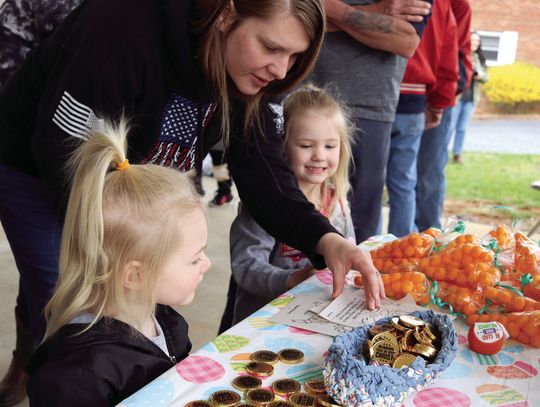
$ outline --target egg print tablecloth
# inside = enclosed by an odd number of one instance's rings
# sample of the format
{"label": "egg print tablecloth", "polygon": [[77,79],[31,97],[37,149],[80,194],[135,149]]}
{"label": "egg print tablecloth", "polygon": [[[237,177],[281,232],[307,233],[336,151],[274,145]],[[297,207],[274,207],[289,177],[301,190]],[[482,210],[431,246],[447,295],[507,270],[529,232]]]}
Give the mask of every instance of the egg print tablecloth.
{"label": "egg print tablecloth", "polygon": [[[231,383],[235,377],[245,372],[244,367],[249,361],[250,354],[256,350],[267,349],[277,352],[284,348],[298,348],[306,354],[303,363],[296,365],[288,365],[278,362],[273,375],[263,380],[263,387],[271,386],[272,381],[282,377],[289,377],[303,383],[310,379],[322,377],[321,362],[333,338],[328,336],[270,322],[269,318],[293,300],[295,294],[315,292],[332,283],[330,272],[322,272],[313,276],[208,343],[120,404],[125,407],[146,406],[183,406],[190,401],[209,398],[214,391],[225,389],[234,390]],[[438,406],[451,407],[482,406],[515,407],[540,406],[540,380],[538,374],[540,359],[540,351],[513,341],[506,341],[504,348],[497,355],[487,356],[470,351],[467,344],[468,327],[457,318],[454,323],[459,336],[459,347],[456,359],[440,378],[423,390],[409,397],[403,405],[419,407]]]}

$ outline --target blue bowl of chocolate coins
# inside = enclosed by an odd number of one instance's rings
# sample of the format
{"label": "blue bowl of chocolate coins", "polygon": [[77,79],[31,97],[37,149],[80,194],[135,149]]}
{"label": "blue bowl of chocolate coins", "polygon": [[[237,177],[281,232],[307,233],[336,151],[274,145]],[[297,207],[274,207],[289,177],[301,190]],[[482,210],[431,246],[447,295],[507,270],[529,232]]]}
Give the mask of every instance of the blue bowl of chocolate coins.
{"label": "blue bowl of chocolate coins", "polygon": [[375,324],[356,328],[349,332],[335,337],[323,364],[323,374],[328,394],[343,406],[375,405],[400,406],[408,396],[423,389],[427,385],[433,382],[454,360],[458,346],[457,334],[449,317],[432,311],[424,311],[403,315],[399,315],[378,320]]}

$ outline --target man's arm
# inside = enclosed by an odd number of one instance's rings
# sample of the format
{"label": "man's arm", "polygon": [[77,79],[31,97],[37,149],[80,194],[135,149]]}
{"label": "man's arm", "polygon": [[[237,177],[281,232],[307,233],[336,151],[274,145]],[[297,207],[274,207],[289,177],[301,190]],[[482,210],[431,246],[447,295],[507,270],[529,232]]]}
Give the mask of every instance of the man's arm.
{"label": "man's arm", "polygon": [[[339,0],[325,0],[326,15],[330,26],[336,28],[345,32],[358,41],[373,48],[393,53],[408,58],[412,56],[420,40],[414,27],[403,18],[383,14],[376,12],[365,11],[356,6],[354,7],[346,4]],[[428,6],[426,15],[430,12]]]}

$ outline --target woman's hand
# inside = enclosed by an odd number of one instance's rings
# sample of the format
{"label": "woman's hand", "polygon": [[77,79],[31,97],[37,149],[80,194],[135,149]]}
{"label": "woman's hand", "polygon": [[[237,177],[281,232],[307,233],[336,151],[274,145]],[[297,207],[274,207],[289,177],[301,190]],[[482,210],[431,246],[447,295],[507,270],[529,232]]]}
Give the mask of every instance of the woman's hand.
{"label": "woman's hand", "polygon": [[332,298],[336,298],[343,290],[345,282],[345,276],[349,270],[353,269],[360,272],[363,280],[366,299],[366,305],[369,310],[375,309],[380,307],[380,300],[386,298],[383,283],[378,271],[375,268],[368,252],[362,250],[336,233],[326,233],[319,241],[317,245],[317,252],[324,256],[326,264],[333,274],[333,287]]}

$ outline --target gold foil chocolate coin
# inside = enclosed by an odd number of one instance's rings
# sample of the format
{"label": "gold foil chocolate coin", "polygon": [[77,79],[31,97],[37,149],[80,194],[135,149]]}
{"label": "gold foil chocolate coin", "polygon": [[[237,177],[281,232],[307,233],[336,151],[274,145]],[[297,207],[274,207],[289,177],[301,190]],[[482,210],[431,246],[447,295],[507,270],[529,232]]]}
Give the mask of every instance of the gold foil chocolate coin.
{"label": "gold foil chocolate coin", "polygon": [[437,338],[433,332],[432,329],[433,328],[431,324],[426,323],[425,328],[424,326],[423,332],[433,341],[435,341]]}
{"label": "gold foil chocolate coin", "polygon": [[326,393],[326,387],[323,379],[313,379],[304,383],[304,387],[307,392],[314,395],[318,395],[322,393]]}
{"label": "gold foil chocolate coin", "polygon": [[413,316],[408,315],[404,315],[399,317],[399,322],[404,326],[410,328],[420,327],[425,325],[425,322],[422,320]]}
{"label": "gold foil chocolate coin", "polygon": [[437,351],[435,348],[425,345],[419,343],[419,344],[414,345],[413,350],[413,352],[417,353],[425,357],[430,358],[434,358],[437,353]]}
{"label": "gold foil chocolate coin", "polygon": [[398,342],[395,336],[393,335],[389,332],[383,332],[376,335],[376,336],[372,338],[371,343],[372,346],[381,341],[389,341],[393,343],[397,346],[398,346]]}
{"label": "gold foil chocolate coin", "polygon": [[232,384],[234,388],[243,392],[261,387],[262,383],[261,379],[253,376],[245,375],[247,376],[238,376],[233,380]]}
{"label": "gold foil chocolate coin", "polygon": [[384,340],[374,344],[372,348],[373,355],[372,359],[381,364],[388,364],[390,365],[393,361],[395,356],[399,349],[399,347],[396,343],[389,341]]}
{"label": "gold foil chocolate coin", "polygon": [[407,331],[408,328],[407,328],[400,324],[400,320],[399,317],[393,317],[391,320],[391,324],[393,327],[394,328],[403,332]]}
{"label": "gold foil chocolate coin", "polygon": [[241,403],[236,405],[235,407],[257,407],[257,405],[252,403],[248,403],[244,402],[246,403]]}
{"label": "gold foil chocolate coin", "polygon": [[286,349],[282,349],[279,353],[279,358],[283,363],[290,364],[294,364],[301,363],[304,359],[304,353],[301,351],[297,349],[288,348]]}
{"label": "gold foil chocolate coin", "polygon": [[326,394],[321,394],[323,395],[318,396],[318,404],[324,407],[338,407],[340,406],[333,398]]}
{"label": "gold foil chocolate coin", "polygon": [[293,406],[295,405],[290,402],[282,400],[278,401],[273,401],[268,404],[268,407],[295,407]]}
{"label": "gold foil chocolate coin", "polygon": [[370,328],[369,329],[369,333],[373,336],[375,336],[380,333],[385,332],[386,332],[392,329],[392,326],[388,324],[382,324],[380,325],[374,325]]}
{"label": "gold foil chocolate coin", "polygon": [[403,353],[396,357],[392,365],[393,368],[398,368],[398,369],[404,366],[409,366],[416,360],[416,356],[408,353]]}
{"label": "gold foil chocolate coin", "polygon": [[297,381],[292,379],[286,378],[276,380],[272,384],[272,389],[274,393],[280,396],[288,396],[294,393],[299,392],[301,388],[301,384]]}
{"label": "gold foil chocolate coin", "polygon": [[250,355],[251,360],[255,362],[261,362],[268,363],[274,365],[278,360],[278,354],[269,350],[260,350],[255,352]]}
{"label": "gold foil chocolate coin", "polygon": [[211,402],[204,400],[194,400],[196,401],[192,401],[186,404],[185,407],[213,407],[213,405]]}
{"label": "gold foil chocolate coin", "polygon": [[240,402],[241,398],[239,394],[233,391],[227,390],[221,390],[213,393],[210,398],[212,403],[216,406],[223,407],[234,406]]}
{"label": "gold foil chocolate coin", "polygon": [[315,406],[317,399],[318,398],[313,395],[311,395],[307,393],[301,392],[300,392],[292,394],[289,398],[289,400],[294,406],[299,407],[311,407]]}
{"label": "gold foil chocolate coin", "polygon": [[274,368],[271,364],[266,363],[262,362],[251,362],[246,365],[246,372],[248,373],[256,376],[267,377],[273,374]]}
{"label": "gold foil chocolate coin", "polygon": [[268,405],[270,402],[274,401],[275,397],[274,393],[267,389],[253,389],[255,390],[250,390],[246,393],[245,397],[248,402],[264,406]]}

